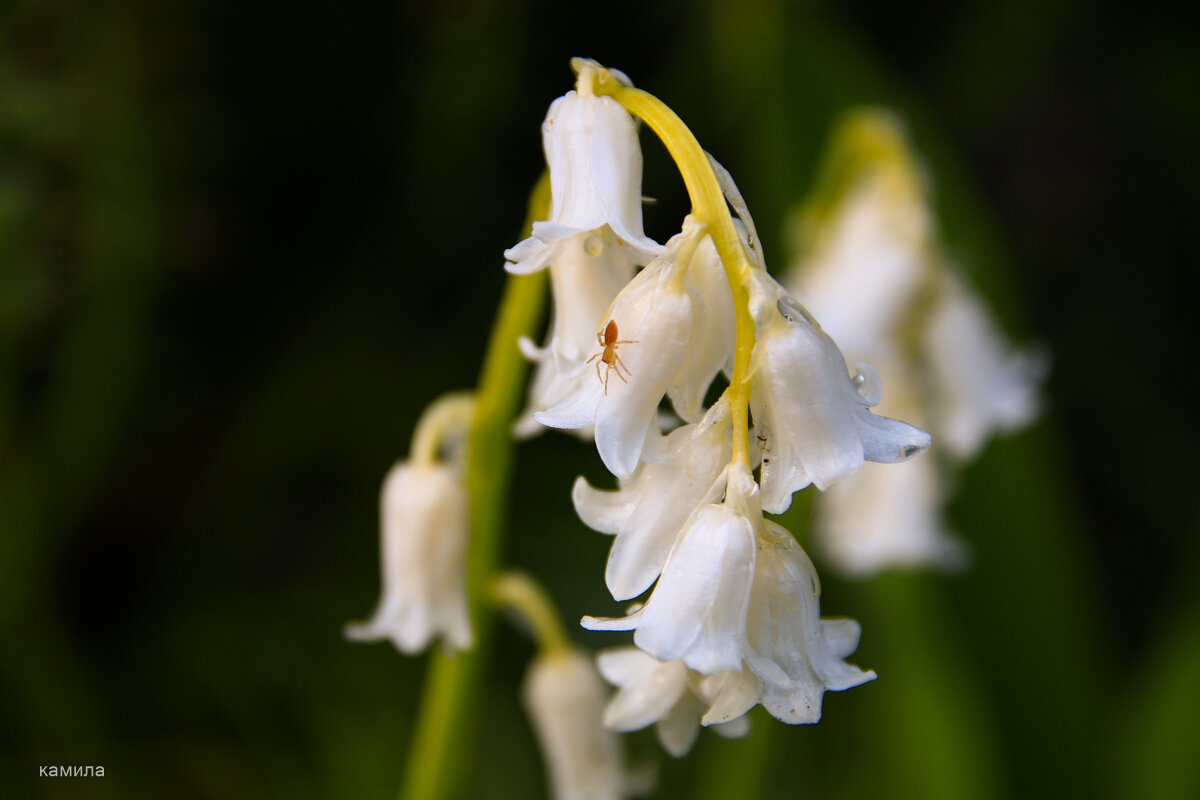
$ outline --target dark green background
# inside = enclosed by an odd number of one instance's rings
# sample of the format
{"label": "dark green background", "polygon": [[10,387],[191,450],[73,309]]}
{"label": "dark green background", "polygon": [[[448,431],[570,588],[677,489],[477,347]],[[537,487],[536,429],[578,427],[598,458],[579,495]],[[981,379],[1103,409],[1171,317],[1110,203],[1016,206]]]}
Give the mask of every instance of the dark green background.
{"label": "dark green background", "polygon": [[[705,735],[691,759],[671,763],[645,733],[632,739],[641,762],[660,760],[659,798],[744,793],[754,754],[768,754],[764,797],[1197,797],[1200,775],[1190,756],[1200,735],[1200,624],[1195,347],[1200,52],[1197,23],[1146,3],[1023,2],[882,4],[455,2],[434,3],[12,2],[0,8],[0,796],[9,797],[391,797],[399,781],[424,661],[341,640],[342,623],[369,613],[378,592],[376,500],[381,475],[406,449],[416,414],[436,394],[473,385],[503,279],[501,251],[515,242],[541,158],[538,128],[547,104],[570,87],[569,57],[583,54],[620,69],[671,105],[740,181],[775,269],[783,267],[783,212],[803,196],[836,112],[856,102],[886,102],[905,114],[932,167],[947,245],[1020,339],[1043,343],[1054,357],[1042,425],[996,444],[962,478],[951,517],[976,552],[975,570],[959,578],[892,575],[871,583],[840,583],[824,568],[826,613],[858,616],[865,633],[856,661],[879,672],[879,682],[828,699],[820,726],[789,729],[757,716],[758,739],[719,747]],[[600,579],[608,541],[575,520],[568,496],[572,475],[604,479],[594,452],[556,434],[520,448],[508,560],[542,577],[568,618],[616,611]],[[532,646],[508,630],[500,637],[471,785],[475,797],[541,797],[544,777],[515,691]],[[662,148],[645,134],[648,233],[665,241],[686,211],[684,192]],[[36,778],[39,765],[103,764],[101,780]],[[590,647],[621,640],[575,632]]]}

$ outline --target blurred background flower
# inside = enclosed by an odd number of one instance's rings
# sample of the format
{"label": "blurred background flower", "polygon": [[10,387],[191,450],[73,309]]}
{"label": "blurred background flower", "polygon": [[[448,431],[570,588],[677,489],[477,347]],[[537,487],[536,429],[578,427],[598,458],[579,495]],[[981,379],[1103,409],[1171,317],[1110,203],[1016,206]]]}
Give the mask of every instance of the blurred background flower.
{"label": "blurred background flower", "polygon": [[[408,747],[423,663],[383,645],[349,647],[339,634],[378,594],[376,501],[380,477],[405,450],[420,409],[441,392],[473,385],[528,191],[543,167],[539,127],[549,101],[569,88],[571,56],[593,56],[667,101],[739,180],[772,265],[786,265],[784,215],[809,190],[836,115],[858,104],[886,105],[902,117],[927,164],[943,246],[1017,340],[1043,342],[1055,358],[1037,425],[991,443],[957,480],[947,521],[973,552],[970,569],[954,577],[913,571],[845,584],[823,568],[823,609],[863,623],[856,659],[880,678],[850,693],[829,695],[819,726],[783,727],[760,715],[743,741],[701,736],[688,759],[660,757],[651,729],[629,736],[629,751],[660,759],[657,797],[1194,797],[1199,795],[1200,609],[1195,454],[1200,438],[1191,408],[1196,282],[1198,21],[1139,6],[1071,2],[890,5],[724,1],[607,8],[533,2],[298,4],[15,1],[0,12],[0,795],[16,797],[392,797]],[[582,525],[569,500],[574,474],[610,486],[591,449],[569,436],[544,435],[519,448],[507,561],[542,578],[568,621],[610,605],[602,574],[610,539]],[[533,645],[508,630],[500,635],[466,787],[475,797],[540,797],[546,792],[534,734],[520,710],[519,688]],[[661,146],[645,134],[646,235],[663,242],[687,212],[683,188]],[[104,764],[103,780],[36,778],[42,764]],[[806,491],[786,515],[791,531],[808,531]],[[572,631],[574,642],[596,648],[625,638]],[[767,764],[757,788],[728,767]]]}

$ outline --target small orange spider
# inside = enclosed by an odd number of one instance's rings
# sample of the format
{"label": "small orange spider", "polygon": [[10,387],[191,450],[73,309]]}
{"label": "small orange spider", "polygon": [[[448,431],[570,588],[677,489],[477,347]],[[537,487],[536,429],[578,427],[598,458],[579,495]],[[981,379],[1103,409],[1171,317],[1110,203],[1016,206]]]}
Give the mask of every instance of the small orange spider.
{"label": "small orange spider", "polygon": [[[604,386],[604,394],[607,395],[609,374],[615,370],[622,381],[628,383],[627,377],[630,373],[627,367],[617,353],[617,346],[625,344],[637,343],[637,340],[619,340],[618,327],[615,320],[610,320],[602,332],[597,333],[598,343],[604,348],[601,352],[592,356],[586,363],[596,362],[596,369],[597,377]],[[601,364],[605,364],[607,368],[602,378],[600,372]]]}

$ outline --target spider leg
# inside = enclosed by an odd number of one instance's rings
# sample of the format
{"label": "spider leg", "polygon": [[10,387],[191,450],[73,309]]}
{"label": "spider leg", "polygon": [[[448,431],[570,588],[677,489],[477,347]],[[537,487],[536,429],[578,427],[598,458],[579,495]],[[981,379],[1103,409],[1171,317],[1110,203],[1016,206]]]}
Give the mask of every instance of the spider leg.
{"label": "spider leg", "polygon": [[[616,369],[620,378],[625,382],[628,382],[627,376],[631,377],[631,373],[628,368],[616,353],[614,353],[614,358],[613,365]],[[624,370],[625,375],[622,375],[622,370]]]}
{"label": "spider leg", "polygon": [[609,376],[613,368],[611,364],[608,364],[608,368],[605,373],[603,382],[604,388],[604,395],[607,396],[608,384]]}
{"label": "spider leg", "polygon": [[604,353],[598,353],[589,358],[586,362],[584,362],[589,364],[596,360],[596,359],[601,357]]}

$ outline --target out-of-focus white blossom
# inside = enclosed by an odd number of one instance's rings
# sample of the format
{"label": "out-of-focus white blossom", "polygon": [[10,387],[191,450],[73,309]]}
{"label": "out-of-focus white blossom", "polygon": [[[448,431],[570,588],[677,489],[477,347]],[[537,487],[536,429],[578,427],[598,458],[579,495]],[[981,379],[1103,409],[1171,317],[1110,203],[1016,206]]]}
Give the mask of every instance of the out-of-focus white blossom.
{"label": "out-of-focus white blossom", "polygon": [[943,276],[936,302],[924,329],[923,344],[933,383],[928,412],[942,443],[955,458],[966,461],[974,457],[993,433],[1013,430],[1028,424],[1038,413],[1037,384],[1044,367],[1041,360],[1012,350],[981,301],[956,274],[947,273]]}
{"label": "out-of-focus white blossom", "polygon": [[400,651],[411,654],[423,650],[435,636],[442,636],[447,649],[462,650],[472,646],[472,634],[465,587],[465,561],[468,538],[468,499],[460,478],[451,467],[435,463],[430,464],[399,462],[386,476],[381,495],[381,556],[383,593],[377,609],[370,621],[346,626],[347,638],[363,641],[390,639]]}
{"label": "out-of-focus white blossom", "polygon": [[606,689],[589,655],[573,650],[554,650],[538,655],[528,669],[523,688],[523,700],[532,722],[547,768],[553,797],[557,800],[616,800],[627,796],[630,783],[617,735],[602,723]]}
{"label": "out-of-focus white blossom", "polygon": [[855,577],[869,576],[891,567],[919,568],[933,566],[952,570],[961,567],[967,559],[966,547],[946,529],[941,513],[941,480],[936,462],[922,457],[896,466],[866,464],[852,477],[830,488],[819,499],[814,508],[815,526],[822,552],[846,574]]}
{"label": "out-of-focus white blossom", "polygon": [[924,206],[913,202],[912,193],[918,188],[901,182],[899,177],[866,173],[848,189],[840,205],[841,211],[826,219],[822,228],[816,233],[803,269],[797,270],[789,287],[851,358],[861,358],[866,354],[876,361],[894,345],[895,334],[929,276],[928,253],[931,222]]}
{"label": "out-of-focus white blossom", "polygon": [[983,304],[942,257],[923,173],[907,146],[900,122],[888,112],[865,110],[848,115],[835,136],[827,169],[839,179],[807,204],[796,230],[802,235],[801,256],[792,270],[790,286],[837,341],[848,358],[877,365],[888,389],[882,408],[926,427],[932,434],[938,459],[887,469],[865,467],[818,498],[815,508],[816,538],[822,549],[846,574],[867,575],[890,566],[961,566],[966,548],[945,530],[941,511],[947,470],[976,455],[990,434],[1024,425],[1036,415],[1038,363],[1012,351]]}

